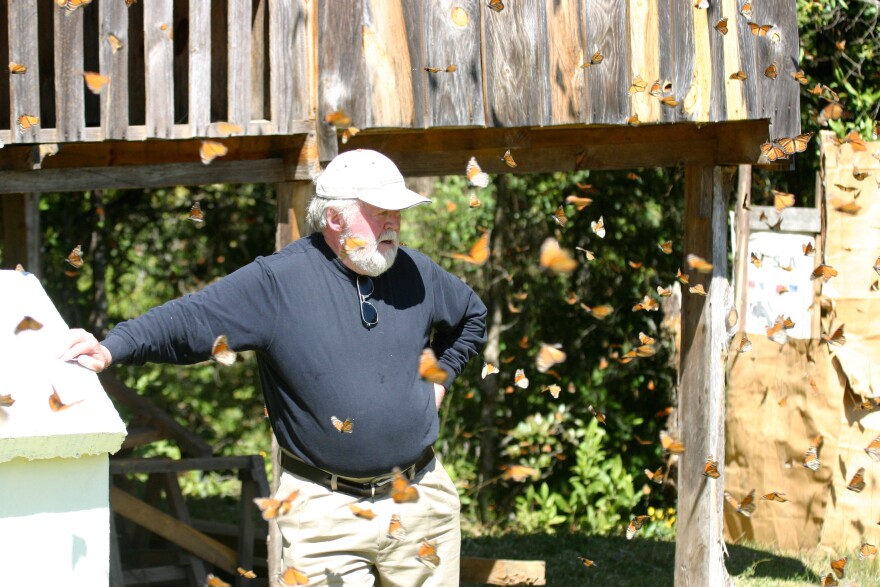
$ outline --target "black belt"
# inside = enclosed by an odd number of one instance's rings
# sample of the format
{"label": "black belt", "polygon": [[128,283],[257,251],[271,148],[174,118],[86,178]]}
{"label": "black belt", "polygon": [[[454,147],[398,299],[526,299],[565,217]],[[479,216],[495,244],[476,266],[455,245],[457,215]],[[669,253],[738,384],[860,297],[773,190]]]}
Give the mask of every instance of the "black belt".
{"label": "black belt", "polygon": [[[394,475],[390,474],[379,477],[372,481],[362,482],[339,476],[310,465],[281,450],[280,460],[282,467],[289,472],[324,486],[332,490],[359,497],[369,497],[384,496],[390,492]],[[434,452],[432,447],[428,447],[414,464],[401,472],[407,478],[412,479],[434,459]]]}

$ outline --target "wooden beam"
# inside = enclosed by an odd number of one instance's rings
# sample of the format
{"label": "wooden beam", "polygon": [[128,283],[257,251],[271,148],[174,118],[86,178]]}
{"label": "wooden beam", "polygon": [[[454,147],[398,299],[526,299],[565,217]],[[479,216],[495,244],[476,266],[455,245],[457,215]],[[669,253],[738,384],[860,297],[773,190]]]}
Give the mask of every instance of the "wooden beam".
{"label": "wooden beam", "polygon": [[110,458],[110,473],[114,475],[141,473],[151,474],[168,473],[177,473],[191,471],[213,471],[251,469],[254,467],[254,459],[262,459],[255,455],[242,455],[223,457],[219,456],[172,459],[160,457],[152,458]]}
{"label": "wooden beam", "polygon": [[[678,509],[675,563],[675,585],[732,585],[724,564],[723,516],[725,401],[725,362],[728,342],[725,320],[728,312],[733,306],[733,297],[727,277],[728,229],[728,197],[732,188],[733,168],[687,167],[685,177],[685,220],[684,253],[700,255],[715,265],[709,276],[690,271],[690,285],[701,284],[708,293],[706,297],[687,292],[683,294],[682,311],[681,374],[679,398],[680,434],[687,451],[679,458],[678,479]],[[707,455],[720,462],[721,477],[713,480],[702,474]]]}
{"label": "wooden beam", "polygon": [[40,238],[39,193],[15,193],[2,196],[3,224],[3,255],[1,268],[12,269],[19,263],[28,271],[40,277]]}
{"label": "wooden beam", "polygon": [[[752,206],[748,213],[748,226],[753,231],[769,231],[819,234],[821,230],[821,211],[817,208],[796,207],[786,208],[781,214],[772,206]],[[776,225],[777,220],[781,220],[777,229],[770,227]],[[767,220],[761,219],[762,214]]]}
{"label": "wooden beam", "polygon": [[126,518],[177,545],[207,562],[231,574],[236,574],[237,556],[234,550],[194,529],[188,525],[139,499],[112,485],[110,491],[111,504],[114,512]]}
{"label": "wooden beam", "polygon": [[460,582],[465,583],[471,583],[506,586],[527,585],[546,585],[545,571],[546,567],[545,561],[533,560],[505,560],[462,557],[460,561]]}

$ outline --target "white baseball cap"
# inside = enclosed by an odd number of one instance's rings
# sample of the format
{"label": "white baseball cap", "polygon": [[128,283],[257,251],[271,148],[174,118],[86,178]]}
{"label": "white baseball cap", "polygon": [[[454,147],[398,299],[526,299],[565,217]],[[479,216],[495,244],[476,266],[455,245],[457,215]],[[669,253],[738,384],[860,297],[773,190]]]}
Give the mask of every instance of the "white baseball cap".
{"label": "white baseball cap", "polygon": [[430,203],[431,200],[407,188],[403,177],[395,164],[387,157],[376,151],[364,149],[358,149],[342,153],[335,157],[315,180],[317,197],[328,199],[358,199],[379,208],[387,210],[401,210],[425,203]]}

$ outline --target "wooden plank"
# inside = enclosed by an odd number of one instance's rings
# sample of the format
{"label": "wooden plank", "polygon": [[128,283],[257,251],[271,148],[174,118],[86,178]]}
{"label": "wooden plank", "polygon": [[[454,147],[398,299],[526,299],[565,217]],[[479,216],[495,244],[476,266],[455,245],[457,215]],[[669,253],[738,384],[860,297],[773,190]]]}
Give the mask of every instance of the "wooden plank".
{"label": "wooden plank", "polygon": [[[544,3],[532,2],[509,3],[501,13],[482,7],[484,18],[484,30],[483,41],[485,56],[486,97],[488,104],[486,117],[488,125],[505,127],[528,126],[541,126],[549,123],[549,97],[548,50],[549,40],[557,31],[547,31]],[[578,36],[560,40],[574,42],[574,47],[578,46]],[[434,66],[443,67],[442,63]]]}
{"label": "wooden plank", "polygon": [[[708,293],[707,297],[685,292],[682,301],[682,329],[679,410],[681,440],[687,448],[678,461],[678,510],[675,559],[675,583],[719,586],[732,585],[724,565],[723,520],[725,393],[724,368],[728,342],[725,324],[726,313],[733,307],[733,296],[727,279],[728,199],[732,186],[734,168],[689,167],[685,175],[685,228],[683,253],[699,255],[715,264],[711,276],[690,272],[690,285],[701,284]],[[701,474],[708,455],[719,461],[720,479],[711,479]]]}
{"label": "wooden plank", "polygon": [[232,574],[236,572],[236,554],[234,550],[207,536],[160,510],[114,486],[110,487],[110,499],[113,511],[190,552],[203,560]]}
{"label": "wooden plank", "polygon": [[112,512],[109,517],[110,527],[110,541],[109,548],[110,552],[109,573],[109,583],[110,587],[125,587],[125,582],[124,578],[120,552],[119,537],[116,526],[116,517]]}
{"label": "wooden plank", "polygon": [[365,98],[367,102],[365,127],[412,127],[415,116],[414,112],[416,100],[412,93],[413,83],[413,73],[407,39],[408,35],[401,0],[366,0],[363,34],[363,47],[367,86]]}
{"label": "wooden plank", "polygon": [[661,105],[658,99],[649,93],[650,85],[656,80],[661,78],[660,63],[660,25],[658,0],[629,0],[627,7],[629,71],[628,77],[631,85],[634,78],[639,75],[649,87],[643,92],[635,92],[630,95],[630,116],[637,115],[641,123],[661,121]]}
{"label": "wooden plank", "polygon": [[163,432],[151,426],[144,426],[134,428],[128,427],[126,436],[121,448],[121,450],[126,450],[138,447],[168,438]]}
{"label": "wooden plank", "polygon": [[120,586],[130,587],[139,585],[172,584],[176,584],[187,583],[187,577],[185,569],[179,566],[166,565],[163,566],[125,570],[123,573],[123,582]]}
{"label": "wooden plank", "polygon": [[[733,277],[735,290],[734,295],[734,306],[738,313],[739,320],[738,331],[744,334],[748,308],[748,270],[750,261],[749,248],[750,231],[749,226],[749,211],[744,204],[749,205],[752,183],[752,167],[748,165],[741,165],[738,169],[737,196],[736,201],[733,205],[735,226],[734,226],[736,242],[733,254],[734,266]],[[733,339],[738,345],[739,339]],[[734,355],[739,353],[730,353]]]}
{"label": "wooden plank", "polygon": [[158,138],[169,138],[173,135],[174,119],[173,48],[173,0],[152,0],[144,3],[145,90],[146,100],[146,121],[147,136]]}
{"label": "wooden plank", "polygon": [[[821,233],[821,214],[818,208],[795,207],[787,208],[780,215],[773,206],[752,206],[748,216],[750,231],[771,231],[816,234]],[[778,230],[770,228],[781,216],[781,221]],[[762,214],[766,217],[766,221],[761,219]]]}
{"label": "wooden plank", "polygon": [[251,118],[251,56],[252,51],[251,34],[251,2],[239,2],[229,2],[227,21],[228,30],[227,47],[227,83],[228,121],[234,124],[245,125]]}
{"label": "wooden plank", "polygon": [[280,248],[310,233],[306,220],[306,211],[308,203],[314,194],[314,188],[312,183],[307,181],[295,181],[293,182],[281,182],[276,185],[276,195],[278,203],[278,216],[276,238],[276,242]]}
{"label": "wooden plank", "polygon": [[[112,2],[100,4],[99,51],[100,71],[110,78],[110,82],[101,93],[101,120],[105,138],[126,140],[129,123],[128,117],[129,109],[129,62],[128,8],[124,3]],[[122,45],[116,50],[110,40],[112,34]]]}
{"label": "wooden plank", "polygon": [[[713,77],[712,53],[710,45],[710,27],[707,10],[694,8],[692,0],[685,0],[692,18],[693,64],[690,88],[682,88],[683,94],[681,112],[687,119],[695,121],[706,121],[711,120]],[[682,23],[686,30],[687,25]]]}
{"label": "wooden plank", "polygon": [[[676,34],[672,27],[673,21],[669,4],[670,0],[660,0],[658,19],[659,39],[659,57],[660,71],[659,80],[672,80],[675,72],[675,42]],[[675,109],[660,105],[660,120],[667,122],[675,122],[677,115]],[[650,85],[654,80],[646,80]]]}
{"label": "wooden plank", "polygon": [[[757,38],[756,64],[758,76],[757,90],[760,97],[760,116],[772,119],[772,138],[793,137],[800,133],[800,85],[792,79],[791,74],[798,70],[799,39],[797,28],[797,7],[795,2],[755,2],[755,9],[761,24],[773,24],[775,28],[765,36]],[[763,75],[764,70],[771,63],[775,63],[779,76],[774,80]]]}
{"label": "wooden plank", "polygon": [[68,142],[81,140],[85,128],[84,101],[85,86],[82,75],[83,71],[83,9],[70,12],[56,5],[54,12],[54,35],[55,91],[56,127],[60,141]]}
{"label": "wooden plank", "polygon": [[204,0],[189,0],[189,80],[191,88],[200,88],[201,91],[189,91],[188,117],[191,136],[208,136],[208,132],[211,121],[211,92],[206,90],[211,87],[211,58],[212,54],[211,35],[211,2]]}
{"label": "wooden plank", "polygon": [[695,83],[694,71],[696,66],[696,61],[694,31],[694,3],[690,0],[670,0],[672,47],[674,57],[672,78],[673,94],[681,104],[673,110],[675,121],[691,120],[690,115],[684,111],[684,104]]}
{"label": "wooden plank", "polygon": [[756,64],[756,37],[750,32],[749,21],[755,19],[755,6],[752,7],[753,15],[751,19],[747,19],[739,12],[741,3],[736,0],[732,0],[735,5],[734,12],[729,18],[728,25],[735,21],[736,28],[730,28],[729,36],[736,34],[739,58],[738,69],[743,71],[747,77],[742,83],[746,114],[746,118],[755,118],[759,117],[758,78],[763,70],[758,70]]}
{"label": "wooden plank", "polygon": [[406,38],[408,45],[409,58],[413,74],[409,76],[412,84],[411,90],[413,98],[413,115],[412,128],[424,128],[428,125],[426,120],[427,110],[426,76],[422,74],[426,65],[426,36],[425,28],[426,12],[424,3],[418,2],[404,1],[402,5],[404,22],[404,28],[407,32]]}
{"label": "wooden plank", "polygon": [[[192,521],[181,490],[176,473],[164,473],[159,475],[164,483],[169,512],[178,520],[182,523],[190,527],[192,526]],[[192,584],[201,585],[206,582],[207,574],[203,561],[193,554],[188,554],[184,556],[189,567],[188,574]]]}
{"label": "wooden plank", "polygon": [[178,473],[190,471],[217,471],[251,469],[254,465],[253,455],[238,455],[236,456],[212,456],[172,459],[163,457],[145,458],[111,458],[109,469],[111,475],[119,475],[141,473],[151,474]]}
{"label": "wooden plank", "polygon": [[628,90],[632,79],[627,79],[629,70],[628,43],[623,37],[627,32],[626,13],[626,4],[613,0],[593,0],[585,3],[586,53],[584,58],[587,62],[595,52],[599,51],[604,55],[604,59],[600,64],[587,67],[586,77],[588,100],[588,123],[624,124],[629,115],[629,101]]}
{"label": "wooden plank", "polygon": [[[2,196],[2,236],[3,254],[1,267],[5,269],[13,269],[19,263],[33,273],[37,268],[38,264],[35,259],[31,258],[28,242],[29,228],[33,229],[33,204],[28,201],[33,200],[33,194],[27,193],[16,193]],[[37,215],[37,224],[39,219]]]}
{"label": "wooden plank", "polygon": [[727,76],[724,75],[724,40],[725,36],[716,30],[715,26],[722,17],[723,8],[720,2],[709,3],[708,9],[696,10],[700,12],[704,12],[706,16],[706,42],[708,46],[708,61],[710,83],[709,120],[717,121],[726,120],[726,104],[725,93]]}
{"label": "wooden plank", "polygon": [[545,30],[540,34],[548,40],[545,48],[547,54],[546,82],[549,102],[546,124],[558,124],[581,123],[586,121],[586,97],[585,70],[580,67],[585,58],[584,40],[585,34],[582,2],[558,2],[554,0],[545,0],[543,8],[546,15]]}
{"label": "wooden plank", "polygon": [[28,69],[27,73],[20,75],[10,75],[7,70],[1,75],[8,80],[10,113],[9,124],[11,131],[10,142],[28,142],[34,140],[38,129],[33,127],[21,133],[18,128],[17,119],[24,114],[41,116],[41,107],[39,83],[40,79],[40,69],[38,53],[38,44],[32,41],[38,36],[38,23],[34,16],[35,8],[30,2],[9,2],[8,7],[8,21],[9,61],[25,65]]}
{"label": "wooden plank", "polygon": [[746,80],[730,79],[731,75],[742,69],[742,62],[739,39],[743,28],[748,29],[745,19],[738,12],[738,0],[722,0],[720,17],[727,17],[728,34],[722,36],[721,43],[722,53],[719,72],[720,80],[724,85],[722,93],[725,100],[725,119],[730,120],[741,120],[748,117],[748,106],[746,102]]}
{"label": "wooden plank", "polygon": [[269,78],[268,74],[269,66],[268,0],[254,0],[251,19],[252,25],[250,33],[251,45],[250,71],[251,71],[249,120],[268,120],[270,116],[269,109]]}
{"label": "wooden plank", "polygon": [[[269,0],[269,37],[270,41],[269,54],[270,67],[271,109],[272,132],[283,134],[291,133],[293,121],[307,119],[309,114],[308,44],[308,12],[302,0]],[[280,42],[287,38],[289,42]]]}
{"label": "wooden plank", "polygon": [[[14,118],[10,103],[10,75],[0,75],[0,130],[6,129],[10,129],[10,120]],[[4,27],[0,24],[0,64],[10,62],[10,47],[9,26]],[[0,23],[11,23],[9,19],[8,3],[0,1]],[[2,114],[7,112],[10,114],[8,118]]]}
{"label": "wooden plank", "polygon": [[471,583],[508,586],[523,585],[546,585],[546,561],[534,560],[517,560],[487,559],[471,557],[461,557],[460,562],[460,582],[465,583]]}
{"label": "wooden plank", "polygon": [[[477,0],[438,0],[425,3],[425,31],[426,47],[425,66],[444,68],[453,63],[457,69],[453,74],[432,74],[422,71],[427,93],[427,123],[428,127],[485,125],[487,118],[484,101],[485,81],[481,58],[481,13],[483,1]],[[507,10],[500,13],[485,14],[486,18],[502,16]]]}

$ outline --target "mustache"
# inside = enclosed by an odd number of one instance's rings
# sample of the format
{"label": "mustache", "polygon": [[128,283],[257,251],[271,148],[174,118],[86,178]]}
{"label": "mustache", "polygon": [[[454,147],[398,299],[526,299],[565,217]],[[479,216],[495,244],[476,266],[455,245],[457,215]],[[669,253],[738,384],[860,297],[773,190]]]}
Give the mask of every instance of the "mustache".
{"label": "mustache", "polygon": [[400,237],[398,232],[393,230],[385,230],[376,238],[377,242],[388,240],[392,242],[395,246],[399,246],[400,242],[399,241]]}

